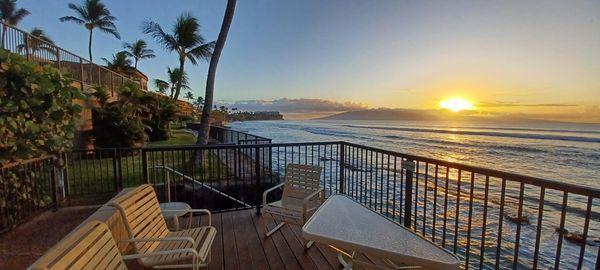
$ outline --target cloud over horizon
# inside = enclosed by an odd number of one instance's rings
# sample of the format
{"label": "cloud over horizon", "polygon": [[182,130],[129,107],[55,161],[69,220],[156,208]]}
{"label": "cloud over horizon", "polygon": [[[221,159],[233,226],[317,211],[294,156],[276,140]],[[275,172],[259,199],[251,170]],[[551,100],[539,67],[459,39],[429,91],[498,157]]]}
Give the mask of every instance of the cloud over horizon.
{"label": "cloud over horizon", "polygon": [[351,102],[340,102],[322,99],[308,99],[306,98],[298,99],[280,98],[282,99],[268,100],[246,100],[236,101],[232,103],[220,102],[216,105],[223,105],[243,111],[278,111],[282,113],[304,113],[327,112],[333,113],[347,111],[369,109],[366,104]]}

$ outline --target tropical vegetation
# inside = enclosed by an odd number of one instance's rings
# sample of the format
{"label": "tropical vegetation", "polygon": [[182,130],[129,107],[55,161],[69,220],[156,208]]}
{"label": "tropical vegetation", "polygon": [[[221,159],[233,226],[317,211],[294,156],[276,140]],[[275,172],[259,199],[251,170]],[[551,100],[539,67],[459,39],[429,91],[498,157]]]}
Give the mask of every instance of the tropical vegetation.
{"label": "tropical vegetation", "polygon": [[106,58],[102,58],[102,59],[106,64],[106,66],[110,69],[120,73],[127,73],[131,72],[132,68],[131,63],[132,65],[132,60],[128,58],[128,55],[126,51],[121,51],[114,54],[112,55],[112,59],[110,60]]}
{"label": "tropical vegetation", "polygon": [[[6,24],[15,26],[25,17],[31,13],[27,10],[22,8],[16,8],[16,0],[0,0],[0,21]],[[1,48],[5,48],[5,45],[7,28],[4,24],[2,27]]]}
{"label": "tropical vegetation", "polygon": [[124,43],[124,48],[126,49],[125,53],[129,56],[133,58],[134,58],[134,68],[137,69],[138,61],[142,60],[143,59],[148,59],[153,58],[155,57],[154,52],[153,50],[148,48],[146,43],[145,41],[140,39],[132,43]]}
{"label": "tropical vegetation", "polygon": [[41,66],[27,61],[22,57],[0,49],[0,163],[13,160],[27,159],[47,154],[54,154],[71,149],[76,129],[76,120],[82,108],[72,100],[85,98],[80,90],[71,86],[71,77],[62,75],[57,69],[47,66]]}
{"label": "tropical vegetation", "polygon": [[55,49],[49,45],[55,43],[41,28],[33,27],[29,34],[35,38],[29,38],[28,36],[27,44],[21,44],[16,47],[20,52],[27,51],[28,54],[35,55],[39,51],[43,51],[50,54],[56,54]]}
{"label": "tropical vegetation", "polygon": [[89,31],[88,48],[90,62],[93,62],[92,53],[92,42],[93,30],[96,28],[101,31],[112,35],[118,39],[121,38],[116,26],[114,23],[117,19],[113,16],[107,7],[99,0],[84,0],[83,5],[78,5],[71,3],[68,4],[69,9],[75,12],[75,16],[64,16],[60,18],[60,22],[72,22],[85,27]]}
{"label": "tropical vegetation", "polygon": [[200,33],[200,25],[197,19],[190,14],[184,13],[178,17],[169,34],[158,24],[152,21],[146,21],[143,25],[143,32],[150,35],[169,52],[176,52],[179,57],[179,75],[173,96],[176,101],[179,97],[183,82],[183,76],[185,73],[185,63],[187,59],[194,65],[198,65],[198,60],[207,60],[211,58],[213,48],[215,43],[211,42],[206,43],[203,37]]}

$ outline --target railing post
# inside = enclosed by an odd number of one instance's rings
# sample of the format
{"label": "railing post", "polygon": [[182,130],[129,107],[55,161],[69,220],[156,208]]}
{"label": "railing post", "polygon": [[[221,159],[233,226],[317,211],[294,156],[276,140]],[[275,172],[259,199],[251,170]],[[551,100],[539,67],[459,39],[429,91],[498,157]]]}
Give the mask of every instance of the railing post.
{"label": "railing post", "polygon": [[29,47],[30,47],[29,41],[29,37],[28,34],[24,33],[21,34],[23,34],[24,44],[24,48],[26,56],[26,58],[29,62],[31,59]]}
{"label": "railing post", "polygon": [[167,170],[165,170],[166,184],[166,188],[165,192],[166,194],[167,202],[171,202],[171,175],[169,171]]}
{"label": "railing post", "polygon": [[404,214],[404,225],[407,229],[411,227],[412,207],[412,197],[413,193],[412,189],[413,183],[413,173],[415,169],[415,162],[412,160],[402,160],[401,166],[406,172],[406,177],[405,181],[406,185],[404,190],[405,190]]}
{"label": "railing post", "polygon": [[83,90],[84,88],[84,83],[85,79],[84,78],[84,74],[83,59],[81,58],[79,58],[80,66],[81,89]]}
{"label": "railing post", "polygon": [[114,148],[113,151],[113,175],[115,182],[115,188],[117,192],[123,189],[123,185],[122,180],[120,169],[121,160],[120,155],[120,149]]}
{"label": "railing post", "polygon": [[338,193],[343,194],[344,194],[345,183],[345,177],[344,173],[345,163],[344,165],[345,159],[345,145],[344,143],[340,143],[338,147],[339,147],[340,154],[339,169],[340,173],[339,174],[339,186]]}
{"label": "railing post", "polygon": [[56,58],[57,64],[57,68],[62,74],[61,66],[62,68],[61,63],[60,51],[57,46],[56,51]]}
{"label": "railing post", "polygon": [[262,201],[261,199],[262,195],[261,188],[261,178],[260,169],[261,171],[260,164],[260,156],[259,151],[260,151],[258,146],[256,146],[255,149],[255,164],[256,180],[257,178],[256,185],[257,200],[256,209],[256,213],[258,216],[261,212],[261,205]]}
{"label": "railing post", "polygon": [[147,184],[151,183],[150,182],[149,180],[148,169],[148,160],[147,153],[146,149],[141,149],[142,161],[142,170],[143,182]]}

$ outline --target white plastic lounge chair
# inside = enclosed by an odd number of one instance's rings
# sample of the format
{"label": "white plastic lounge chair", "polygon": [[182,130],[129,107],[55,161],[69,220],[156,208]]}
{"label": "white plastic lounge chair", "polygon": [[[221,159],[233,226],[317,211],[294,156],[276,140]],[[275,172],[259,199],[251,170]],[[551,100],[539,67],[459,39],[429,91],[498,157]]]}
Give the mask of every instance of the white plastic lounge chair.
{"label": "white plastic lounge chair", "polygon": [[32,265],[27,269],[34,270],[45,270],[49,269],[58,270],[74,269],[99,270],[127,270],[124,260],[154,257],[159,257],[167,255],[189,253],[194,255],[194,261],[198,256],[194,249],[177,249],[153,253],[129,255],[122,256],[118,248],[110,230],[107,225],[99,221],[91,221],[84,224],[68,235],[55,245]]}
{"label": "white plastic lounge chair", "polygon": [[191,229],[191,222],[186,230],[172,232],[168,228],[161,212],[156,194],[153,187],[149,185],[141,185],[134,190],[114,199],[107,204],[118,209],[122,216],[129,236],[128,242],[133,243],[134,252],[138,254],[144,254],[168,251],[178,249],[190,249],[196,252],[169,254],[162,256],[142,257],[137,260],[142,266],[157,268],[197,268],[208,265],[210,258],[210,249],[216,234],[216,229],[210,225],[211,221],[211,213],[205,209],[189,209],[190,213],[203,213],[208,214],[209,226],[201,226]]}
{"label": "white plastic lounge chair", "polygon": [[[288,164],[285,173],[284,182],[263,192],[263,213],[269,213],[282,221],[273,229],[265,234],[269,237],[283,226],[287,222],[302,226],[325,199],[324,189],[320,185],[321,167],[301,164]],[[283,187],[283,192],[281,200],[267,203],[267,194],[281,187]],[[308,248],[312,245],[312,241],[305,246]]]}

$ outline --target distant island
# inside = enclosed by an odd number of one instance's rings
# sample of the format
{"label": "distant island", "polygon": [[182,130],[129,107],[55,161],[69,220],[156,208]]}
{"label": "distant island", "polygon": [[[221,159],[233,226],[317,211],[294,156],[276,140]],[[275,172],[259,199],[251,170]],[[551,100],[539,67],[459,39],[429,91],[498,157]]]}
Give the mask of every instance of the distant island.
{"label": "distant island", "polygon": [[229,113],[227,116],[227,120],[231,122],[236,121],[250,121],[271,120],[284,120],[283,116],[280,112],[276,111],[258,111],[252,112],[245,111],[241,112]]}

